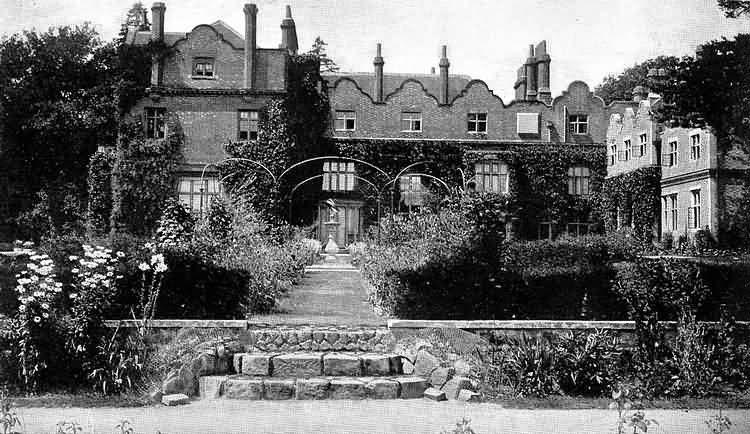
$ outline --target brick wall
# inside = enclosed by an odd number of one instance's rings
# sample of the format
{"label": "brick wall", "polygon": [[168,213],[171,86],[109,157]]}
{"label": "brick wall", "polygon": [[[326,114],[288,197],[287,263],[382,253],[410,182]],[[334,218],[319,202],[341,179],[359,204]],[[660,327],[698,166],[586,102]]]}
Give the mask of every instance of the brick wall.
{"label": "brick wall", "polygon": [[[629,106],[625,106],[621,112],[611,113],[607,133],[607,150],[608,164],[612,155],[615,164],[607,166],[607,176],[612,177],[644,167],[655,165],[659,162],[659,150],[657,144],[658,139],[657,132],[657,123],[651,118],[649,104],[644,101],[639,104],[634,102]],[[625,140],[630,140],[632,147],[628,160],[620,160],[620,152],[625,151]],[[647,135],[644,155],[639,155],[640,139],[641,134]],[[612,145],[617,146],[613,154],[611,149]]]}
{"label": "brick wall", "polygon": [[142,116],[145,107],[165,107],[170,115],[175,115],[184,134],[183,156],[187,165],[200,165],[217,162],[226,157],[222,146],[230,140],[236,141],[238,130],[238,110],[242,109],[253,110],[261,110],[272,97],[268,96],[258,96],[248,97],[227,95],[203,96],[161,96],[157,102],[145,97],[130,111],[133,118]]}
{"label": "brick wall", "polygon": [[[343,79],[331,84],[329,91],[333,119],[337,110],[352,110],[356,112],[357,120],[356,130],[349,132],[331,130],[331,134],[336,137],[369,138],[390,138],[467,139],[515,141],[561,141],[566,123],[563,114],[566,106],[570,114],[588,114],[590,134],[576,137],[567,133],[568,143],[602,143],[606,135],[606,126],[603,122],[609,114],[601,99],[594,96],[584,82],[575,82],[550,106],[540,102],[514,101],[507,105],[489,89],[483,81],[474,80],[448,105],[438,105],[437,97],[427,92],[418,80],[405,79],[401,87],[387,97],[384,103],[376,104],[351,79]],[[517,129],[517,113],[539,113],[539,134],[532,136],[519,135]],[[422,132],[401,132],[401,115],[403,111],[422,112]],[[467,128],[467,115],[470,111],[487,113],[487,134],[468,133]]]}
{"label": "brick wall", "polygon": [[[221,89],[234,88],[238,89],[244,87],[244,48],[240,47],[236,48],[222,38],[220,34],[210,25],[199,25],[174,45],[172,54],[164,62],[164,72],[163,85],[169,87],[182,87],[202,89]],[[255,89],[264,90],[284,90],[286,85],[286,69],[288,56],[284,50],[278,49],[256,49],[255,68]],[[193,61],[197,58],[214,58],[214,76],[210,78],[192,78]]]}

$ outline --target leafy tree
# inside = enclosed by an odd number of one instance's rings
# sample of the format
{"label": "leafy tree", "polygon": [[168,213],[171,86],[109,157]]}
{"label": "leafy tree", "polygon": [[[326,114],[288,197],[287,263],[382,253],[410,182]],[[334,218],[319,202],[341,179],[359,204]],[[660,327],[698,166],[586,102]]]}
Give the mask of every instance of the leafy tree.
{"label": "leafy tree", "polygon": [[604,99],[606,103],[610,103],[616,100],[632,100],[632,90],[637,86],[644,86],[648,87],[649,83],[648,74],[649,70],[662,68],[670,70],[674,69],[680,62],[679,58],[672,56],[659,56],[627,68],[620,74],[616,76],[612,75],[605,77],[601,84],[595,88],[595,93]]}
{"label": "leafy tree", "polygon": [[717,0],[718,5],[728,18],[737,18],[744,15],[750,16],[750,1],[746,0]]}
{"label": "leafy tree", "polygon": [[326,50],[327,43],[319,36],[317,36],[312,46],[311,50],[307,53],[318,57],[320,61],[320,72],[326,72],[335,73],[341,70],[332,58],[328,57]]}
{"label": "leafy tree", "polygon": [[139,31],[147,31],[151,30],[151,26],[147,16],[147,9],[143,6],[142,2],[139,1],[134,3],[127,13],[123,25],[125,27],[135,27]]}

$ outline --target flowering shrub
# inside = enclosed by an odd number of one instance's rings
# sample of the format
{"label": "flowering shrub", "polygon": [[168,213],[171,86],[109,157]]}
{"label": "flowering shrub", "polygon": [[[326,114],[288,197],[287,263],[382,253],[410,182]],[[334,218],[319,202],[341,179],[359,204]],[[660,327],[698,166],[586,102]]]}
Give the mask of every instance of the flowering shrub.
{"label": "flowering shrub", "polygon": [[232,226],[232,218],[224,201],[218,198],[214,198],[211,203],[208,214],[206,218],[206,225],[210,233],[216,238],[222,240],[227,238],[231,232]]}
{"label": "flowering shrub", "polygon": [[55,330],[54,319],[55,308],[59,301],[62,290],[62,284],[56,278],[54,263],[47,254],[38,254],[33,251],[26,269],[17,276],[17,285],[15,289],[18,295],[18,312],[11,326],[15,340],[18,346],[19,374],[23,388],[28,391],[34,391],[38,389],[41,377],[45,374],[51,354],[55,352]]}

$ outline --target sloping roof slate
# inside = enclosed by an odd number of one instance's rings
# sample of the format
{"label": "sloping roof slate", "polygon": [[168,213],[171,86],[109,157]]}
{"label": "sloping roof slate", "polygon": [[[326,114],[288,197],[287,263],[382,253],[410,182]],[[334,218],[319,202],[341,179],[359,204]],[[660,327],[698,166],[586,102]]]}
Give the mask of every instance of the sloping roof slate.
{"label": "sloping roof slate", "polygon": [[[222,35],[224,39],[236,48],[241,49],[244,47],[244,38],[234,29],[223,21],[219,20],[207,25],[212,27],[218,33]],[[135,28],[129,28],[126,38],[127,43],[135,45],[145,45],[149,43],[151,39],[151,31],[136,31]],[[185,38],[187,34],[178,32],[165,32],[164,38],[166,46],[172,46],[179,40]]]}

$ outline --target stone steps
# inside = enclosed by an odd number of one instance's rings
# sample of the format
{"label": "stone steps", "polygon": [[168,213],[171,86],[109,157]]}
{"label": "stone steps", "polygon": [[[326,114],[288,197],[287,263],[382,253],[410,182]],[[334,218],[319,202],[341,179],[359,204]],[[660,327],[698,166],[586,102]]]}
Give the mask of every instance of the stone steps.
{"label": "stone steps", "polygon": [[426,379],[414,376],[369,377],[325,376],[318,376],[306,378],[285,377],[261,377],[239,374],[226,376],[204,376],[199,379],[199,395],[201,399],[283,400],[362,399],[414,399],[424,397],[429,384]]}
{"label": "stone steps", "polygon": [[276,326],[263,328],[257,325],[253,328],[243,332],[243,345],[246,352],[286,352],[309,351],[353,351],[382,353],[388,351],[396,341],[391,332],[386,328],[363,327],[355,328],[325,326],[313,327],[292,327]]}
{"label": "stone steps", "polygon": [[251,352],[233,354],[233,367],[235,373],[253,376],[290,378],[307,378],[319,376],[348,376],[352,377],[367,376],[390,376],[403,374],[402,357],[395,354],[367,353],[306,352],[294,353],[285,353]]}

